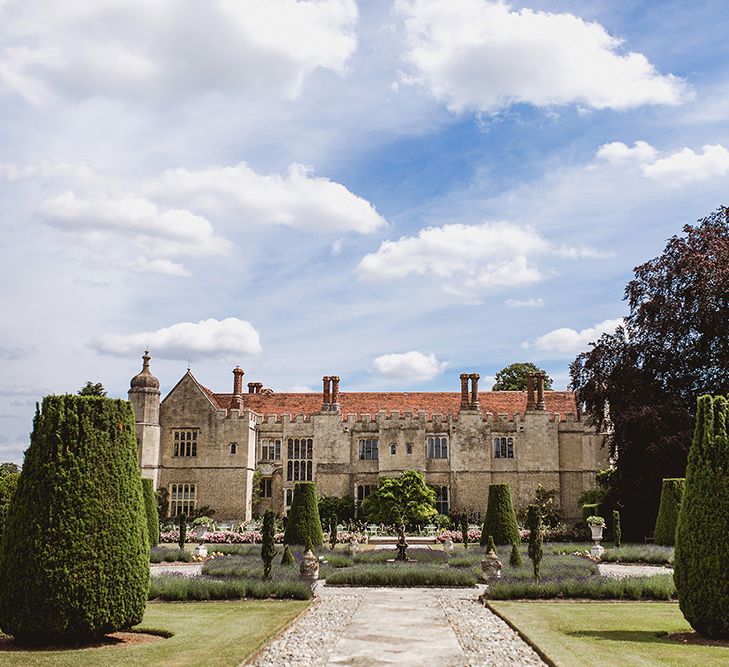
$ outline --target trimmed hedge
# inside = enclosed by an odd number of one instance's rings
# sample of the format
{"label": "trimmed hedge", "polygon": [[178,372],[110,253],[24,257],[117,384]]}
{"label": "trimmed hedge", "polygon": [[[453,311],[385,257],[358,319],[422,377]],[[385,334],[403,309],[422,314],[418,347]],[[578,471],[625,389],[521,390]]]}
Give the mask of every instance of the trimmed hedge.
{"label": "trimmed hedge", "polygon": [[316,486],[313,482],[298,482],[295,486],[291,509],[288,515],[284,537],[284,543],[291,545],[306,545],[319,546],[323,544],[323,532],[318,509],[318,502]]}
{"label": "trimmed hedge", "polygon": [[81,642],[141,623],[144,613],[149,583],[149,546],[132,407],[129,402],[107,398],[64,395],[46,397],[36,415],[17,490],[9,509],[6,529],[0,548],[0,628],[23,643],[58,643]]}
{"label": "trimmed hedge", "polygon": [[520,534],[512,501],[509,484],[505,483],[489,485],[488,505],[480,542],[481,546],[485,546],[489,535],[493,536],[494,542],[500,545],[509,545],[520,542]]}
{"label": "trimmed hedge", "polygon": [[653,539],[654,543],[666,546],[674,546],[675,540],[676,526],[685,484],[685,478],[664,478],[662,481],[662,488],[658,513],[654,530]]}
{"label": "trimmed hedge", "polygon": [[142,478],[142,484],[146,515],[150,548],[156,546],[159,542],[159,518],[155,494],[152,480],[147,478]]}
{"label": "trimmed hedge", "polygon": [[602,516],[600,513],[600,505],[597,503],[590,503],[582,505],[582,512],[583,520],[586,520],[590,516]]}
{"label": "trimmed hedge", "polygon": [[687,464],[685,488],[678,519],[676,534],[674,578],[679,597],[679,606],[689,624],[699,633],[712,639],[729,638],[729,569],[726,564],[729,551],[729,441],[727,432],[728,404],[725,398],[706,395],[698,398],[695,429]]}

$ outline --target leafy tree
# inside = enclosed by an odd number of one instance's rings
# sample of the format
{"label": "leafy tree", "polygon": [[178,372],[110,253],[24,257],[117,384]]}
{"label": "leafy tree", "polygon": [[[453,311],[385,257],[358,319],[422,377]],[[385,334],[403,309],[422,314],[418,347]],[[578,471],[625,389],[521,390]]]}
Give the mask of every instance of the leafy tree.
{"label": "leafy tree", "polygon": [[691,626],[701,634],[714,639],[729,639],[729,571],[725,560],[729,551],[729,437],[726,424],[729,419],[729,402],[722,396],[714,398],[705,394],[698,399],[694,436],[688,459],[685,484],[676,533],[674,576],[681,611]]}
{"label": "leafy tree", "polygon": [[319,496],[318,503],[320,518],[322,525],[330,526],[335,517],[337,521],[346,522],[352,521],[355,517],[355,503],[354,498],[346,496],[342,497],[334,496]]}
{"label": "leafy tree", "polygon": [[46,396],[34,419],[33,430],[17,489],[11,501],[0,551],[0,627],[19,641],[45,643],[83,641],[140,623],[145,610],[149,577],[149,549],[133,413],[131,403],[102,397]]}
{"label": "leafy tree", "polygon": [[528,551],[528,557],[532,560],[533,566],[534,578],[538,581],[540,577],[540,566],[543,555],[542,539],[542,525],[541,512],[539,506],[535,505],[530,505],[528,509],[527,518],[527,527],[530,531]]}
{"label": "leafy tree", "polygon": [[496,382],[492,387],[492,391],[527,391],[526,377],[528,373],[545,373],[544,389],[547,390],[552,390],[553,383],[550,377],[546,373],[531,362],[523,362],[519,363],[514,363],[497,372],[495,378]]}
{"label": "leafy tree", "polygon": [[89,380],[77,393],[77,395],[82,396],[95,396],[104,397],[108,394],[105,389],[101,383],[94,383]]}
{"label": "leafy tree", "polygon": [[13,463],[2,463],[0,466],[0,537],[4,530],[5,522],[10,502],[17,488],[20,474],[20,467]]}
{"label": "leafy tree", "polygon": [[605,432],[615,466],[611,487],[622,510],[623,532],[627,539],[639,539],[651,532],[657,511],[662,478],[683,477],[694,423],[695,396],[707,393],[724,394],[729,393],[729,227],[726,208],[722,208],[692,225],[685,225],[682,234],[671,237],[661,255],[635,268],[635,276],[624,290],[630,311],[622,326],[598,339],[589,351],[578,356],[571,366],[571,383],[600,430]]}
{"label": "leafy tree", "polygon": [[481,545],[485,545],[487,536],[492,536],[496,544],[506,545],[520,542],[520,534],[512,501],[509,483],[489,484],[488,504],[482,532]]}
{"label": "leafy tree", "polygon": [[[560,525],[564,520],[563,514],[556,501],[557,491],[545,489],[541,484],[538,483],[532,503],[538,505],[541,511],[543,524],[548,527],[555,527]],[[525,507],[520,513],[520,518],[526,523],[526,516],[527,510]]]}
{"label": "leafy tree", "polygon": [[403,524],[409,529],[426,522],[438,514],[435,508],[436,496],[435,491],[426,485],[422,474],[414,470],[407,470],[398,477],[381,478],[377,487],[364,501],[364,510],[368,521],[390,525],[398,525]]}
{"label": "leafy tree", "polygon": [[276,554],[275,539],[275,530],[276,514],[271,508],[265,512],[263,522],[263,530],[262,538],[261,555],[264,565],[264,579],[270,579],[273,560]]}
{"label": "leafy tree", "polygon": [[321,521],[319,517],[316,485],[312,482],[297,482],[294,488],[294,494],[285,529],[284,542],[290,545],[305,545],[310,544],[314,547],[319,546],[323,543],[323,533]]}

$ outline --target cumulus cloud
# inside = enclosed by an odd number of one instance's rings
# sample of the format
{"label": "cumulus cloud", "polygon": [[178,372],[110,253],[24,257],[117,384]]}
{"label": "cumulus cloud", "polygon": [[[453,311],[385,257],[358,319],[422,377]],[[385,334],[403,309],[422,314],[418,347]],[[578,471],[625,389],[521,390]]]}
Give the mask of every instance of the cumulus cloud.
{"label": "cumulus cloud", "polygon": [[389,379],[403,381],[419,382],[431,380],[445,370],[447,363],[438,360],[434,354],[427,355],[417,351],[411,351],[406,353],[398,354],[394,353],[382,355],[374,359],[373,366],[376,372],[383,377]]}
{"label": "cumulus cloud", "polygon": [[522,348],[535,350],[540,352],[551,353],[560,357],[574,355],[586,350],[591,342],[595,341],[604,333],[613,333],[616,328],[623,325],[623,318],[607,319],[595,325],[578,331],[571,328],[560,328],[541,335],[532,342],[522,343]]}
{"label": "cumulus cloud", "polygon": [[45,222],[62,230],[70,232],[127,237],[133,238],[139,246],[160,255],[167,256],[183,254],[216,255],[225,253],[228,248],[228,242],[214,234],[213,228],[208,220],[183,209],[161,209],[154,203],[142,197],[80,196],[68,191],[42,203],[39,210]]}
{"label": "cumulus cloud", "polygon": [[370,233],[387,224],[368,201],[352,193],[344,186],[326,178],[313,176],[308,168],[299,164],[291,165],[286,175],[259,175],[243,162],[234,166],[195,170],[179,169],[169,170],[164,173],[156,190],[159,195],[175,201],[183,201],[193,208],[210,214],[231,213],[252,224],[282,225],[326,232],[352,231],[362,233]]}
{"label": "cumulus cloud", "polygon": [[703,152],[699,153],[688,147],[667,154],[663,154],[645,141],[636,141],[632,149],[622,142],[612,142],[601,146],[596,155],[597,158],[604,159],[613,164],[624,164],[633,163],[639,165],[642,174],[652,180],[670,185],[681,185],[724,176],[729,172],[729,150],[720,144],[703,146]]}
{"label": "cumulus cloud", "polygon": [[508,4],[479,0],[399,0],[396,4],[398,12],[404,16],[407,42],[406,59],[415,71],[403,81],[422,83],[453,112],[471,111],[495,112],[516,103],[528,103],[539,107],[573,104],[599,109],[628,109],[647,104],[677,105],[688,96],[688,88],[680,78],[659,73],[643,54],[622,51],[622,40],[610,35],[603,26],[568,13],[555,14],[524,9],[513,12]]}
{"label": "cumulus cloud", "polygon": [[366,255],[357,266],[358,275],[365,280],[381,281],[401,279],[411,276],[430,276],[442,279],[444,288],[453,293],[467,295],[498,288],[518,287],[538,282],[545,277],[534,261],[534,256],[548,254],[569,258],[597,255],[592,249],[553,245],[528,225],[523,227],[507,222],[487,222],[475,225],[453,224],[422,229],[417,236],[403,237],[395,241],[384,241],[376,252]]}
{"label": "cumulus cloud", "polygon": [[108,334],[97,337],[88,344],[100,353],[121,357],[127,357],[148,347],[157,358],[189,360],[199,360],[205,358],[226,358],[240,356],[251,356],[260,354],[261,346],[258,332],[249,322],[231,317],[222,320],[210,319],[197,322],[180,322],[159,330],[132,334]]}
{"label": "cumulus cloud", "polygon": [[244,3],[227,0],[182,3],[104,0],[70,0],[61,4],[48,0],[32,4],[0,2],[0,86],[16,92],[33,103],[43,103],[58,96],[81,97],[99,96],[150,101],[187,99],[208,92],[233,92],[237,94],[271,94],[296,97],[306,76],[319,67],[344,74],[347,61],[356,49],[355,27],[358,16],[356,0],[276,0],[248,0]]}

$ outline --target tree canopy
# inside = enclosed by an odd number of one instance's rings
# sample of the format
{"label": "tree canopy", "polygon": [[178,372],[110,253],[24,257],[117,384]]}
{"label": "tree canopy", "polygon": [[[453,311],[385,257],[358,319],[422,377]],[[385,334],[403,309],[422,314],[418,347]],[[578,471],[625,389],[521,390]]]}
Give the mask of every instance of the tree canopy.
{"label": "tree canopy", "polygon": [[624,510],[621,514],[624,534],[633,540],[650,533],[657,512],[662,478],[684,477],[694,421],[696,396],[707,393],[722,394],[729,392],[729,228],[726,208],[721,208],[694,225],[685,225],[683,234],[671,237],[661,255],[635,268],[635,275],[624,291],[630,310],[622,327],[603,335],[588,352],[579,355],[570,368],[572,385],[587,409],[594,417],[598,428],[606,432],[616,470],[613,480],[615,493]]}
{"label": "tree canopy", "polygon": [[436,496],[435,491],[426,484],[422,474],[414,470],[407,470],[398,477],[380,479],[378,487],[363,502],[366,519],[375,523],[382,523],[390,525],[403,524],[410,528],[428,521],[438,514],[435,508]]}
{"label": "tree canopy", "polygon": [[526,375],[530,373],[545,373],[544,390],[552,390],[552,380],[544,371],[531,362],[520,362],[511,364],[497,372],[495,378],[496,382],[492,387],[492,391],[525,391],[527,388]]}
{"label": "tree canopy", "polygon": [[94,383],[90,380],[85,383],[85,385],[76,393],[80,396],[99,396],[103,397],[107,395],[107,393],[105,389],[101,383]]}

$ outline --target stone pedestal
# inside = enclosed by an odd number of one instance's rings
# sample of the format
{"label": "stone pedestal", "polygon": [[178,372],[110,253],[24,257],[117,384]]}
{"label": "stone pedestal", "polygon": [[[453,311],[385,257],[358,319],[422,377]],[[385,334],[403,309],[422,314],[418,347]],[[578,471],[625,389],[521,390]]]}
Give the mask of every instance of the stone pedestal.
{"label": "stone pedestal", "polygon": [[194,556],[199,556],[206,557],[208,554],[207,546],[204,544],[200,544],[195,547],[194,552]]}

